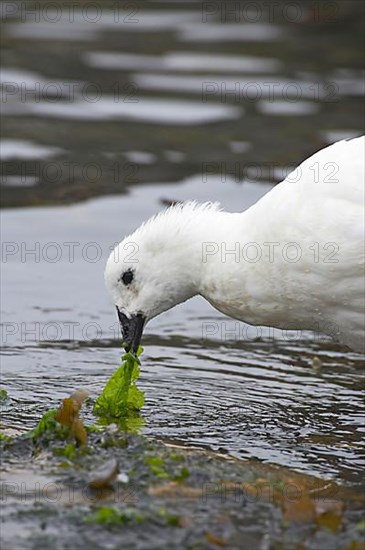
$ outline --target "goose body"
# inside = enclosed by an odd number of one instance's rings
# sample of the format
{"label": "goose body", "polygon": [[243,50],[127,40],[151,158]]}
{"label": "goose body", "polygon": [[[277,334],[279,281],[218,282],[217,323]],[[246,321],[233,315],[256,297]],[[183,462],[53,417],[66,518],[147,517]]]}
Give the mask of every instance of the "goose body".
{"label": "goose body", "polygon": [[[285,329],[308,330],[326,334],[357,351],[364,351],[365,331],[364,296],[364,155],[365,138],[361,137],[336,143],[314,154],[250,208],[240,213],[222,212],[217,205],[188,203],[171,207],[144,224],[119,244],[107,263],[105,279],[118,310],[125,338],[134,344],[146,321],[179,303],[197,294],[201,295],[222,313],[250,324],[269,326]],[[130,262],[130,245],[135,247],[134,262]],[[138,315],[140,320],[140,331],[132,328]],[[129,272],[133,279],[126,284],[122,276]]]}

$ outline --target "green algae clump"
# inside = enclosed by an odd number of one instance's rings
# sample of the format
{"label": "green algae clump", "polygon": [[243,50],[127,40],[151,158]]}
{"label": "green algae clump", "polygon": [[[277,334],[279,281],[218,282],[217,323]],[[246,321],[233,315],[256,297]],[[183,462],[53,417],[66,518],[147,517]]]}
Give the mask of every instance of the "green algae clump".
{"label": "green algae clump", "polygon": [[128,351],[122,358],[122,364],[112,376],[107,383],[104,389],[96,401],[93,410],[94,414],[100,417],[107,418],[114,418],[118,419],[126,417],[140,410],[144,403],[144,392],[137,387],[136,383],[140,374],[140,363],[138,357],[143,353],[143,349],[140,345],[136,355]]}

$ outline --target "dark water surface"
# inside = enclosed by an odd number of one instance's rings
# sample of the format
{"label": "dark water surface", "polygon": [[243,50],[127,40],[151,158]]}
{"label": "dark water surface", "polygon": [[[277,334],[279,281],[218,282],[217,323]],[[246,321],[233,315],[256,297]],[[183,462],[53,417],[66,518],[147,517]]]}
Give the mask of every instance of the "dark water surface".
{"label": "dark water surface", "polygon": [[43,0],[33,5],[22,2],[3,2],[2,63],[1,75],[2,98],[1,187],[3,206],[71,202],[100,194],[123,193],[127,187],[141,183],[178,181],[190,175],[232,172],[237,182],[249,179],[279,181],[289,166],[293,167],[316,150],[337,139],[362,134],[364,78],[362,44],[364,5],[362,1],[331,2],[317,1],[277,2],[269,9],[270,2],[208,2],[184,1],[100,2],[97,11],[85,0],[77,0],[70,15],[67,3],[51,3]]}
{"label": "dark water surface", "polygon": [[[119,329],[103,285],[104,264],[113,244],[172,199],[218,200],[230,211],[245,209],[285,175],[288,168],[335,139],[361,134],[363,76],[360,27],[363,2],[337,2],[340,12],[316,14],[310,6],[322,3],[301,3],[303,13],[294,24],[279,11],[273,18],[264,10],[258,22],[226,22],[219,10],[205,20],[198,2],[138,2],[135,17],[129,9],[117,23],[109,3],[103,3],[102,18],[96,26],[77,12],[71,24],[64,13],[56,25],[43,17],[37,22],[15,15],[6,18],[2,40],[3,130],[1,145],[3,206],[25,206],[2,211],[3,260],[2,319],[2,383],[11,396],[6,424],[23,429],[33,427],[40,414],[80,386],[87,387],[95,398],[120,361]],[[364,383],[362,358],[312,334],[298,334],[256,330],[223,317],[201,299],[195,299],[154,320],[146,330],[141,386],[146,391],[145,434],[222,451],[244,458],[256,458],[359,486],[364,465]],[[65,206],[58,205],[109,193],[122,194]],[[320,368],[312,368],[315,355],[321,360]],[[201,93],[208,82],[210,92],[205,98]],[[101,95],[93,100],[93,90]]]}

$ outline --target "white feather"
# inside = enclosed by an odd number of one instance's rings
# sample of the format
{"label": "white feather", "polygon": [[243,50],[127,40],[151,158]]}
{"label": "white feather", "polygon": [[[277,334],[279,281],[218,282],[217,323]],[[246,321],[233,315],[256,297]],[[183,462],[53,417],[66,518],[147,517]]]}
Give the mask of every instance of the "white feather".
{"label": "white feather", "polygon": [[[174,206],[148,221],[119,245],[118,261],[111,257],[108,262],[105,277],[116,304],[129,313],[142,312],[149,319],[196,294],[201,294],[215,307],[223,313],[251,324],[271,326],[286,329],[307,329],[325,333],[356,350],[364,350],[364,151],[365,139],[363,137],[336,143],[316,153],[249,209],[241,213],[229,213],[219,210],[218,205],[189,203]],[[121,273],[131,265],[135,271],[135,284],[128,289],[118,282]],[[132,242],[137,246],[137,262],[132,265],[126,257],[123,247]]]}

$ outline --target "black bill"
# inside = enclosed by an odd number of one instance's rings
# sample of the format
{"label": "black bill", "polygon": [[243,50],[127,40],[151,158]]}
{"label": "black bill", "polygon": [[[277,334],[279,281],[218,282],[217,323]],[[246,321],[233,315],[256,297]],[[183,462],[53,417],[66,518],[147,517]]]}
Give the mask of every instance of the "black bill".
{"label": "black bill", "polygon": [[116,307],[121,328],[122,335],[123,341],[123,346],[127,352],[131,350],[135,353],[137,352],[141,339],[146,318],[145,320],[142,314],[137,314],[129,318]]}

